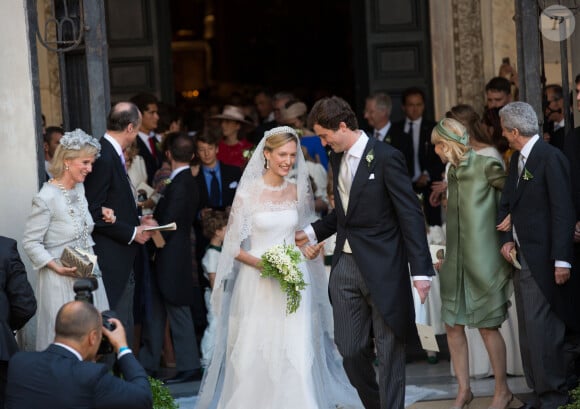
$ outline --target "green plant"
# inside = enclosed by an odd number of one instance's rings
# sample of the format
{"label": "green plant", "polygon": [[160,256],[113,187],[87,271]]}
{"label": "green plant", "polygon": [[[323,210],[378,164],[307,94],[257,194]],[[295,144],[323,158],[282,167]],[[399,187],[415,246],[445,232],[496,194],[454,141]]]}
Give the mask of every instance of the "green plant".
{"label": "green plant", "polygon": [[577,386],[577,387],[569,392],[571,398],[571,402],[565,405],[559,407],[559,409],[580,409],[580,386]]}
{"label": "green plant", "polygon": [[178,409],[179,405],[175,401],[175,400],[170,393],[169,389],[164,385],[162,381],[148,376],[148,378],[151,388],[153,399],[153,409]]}

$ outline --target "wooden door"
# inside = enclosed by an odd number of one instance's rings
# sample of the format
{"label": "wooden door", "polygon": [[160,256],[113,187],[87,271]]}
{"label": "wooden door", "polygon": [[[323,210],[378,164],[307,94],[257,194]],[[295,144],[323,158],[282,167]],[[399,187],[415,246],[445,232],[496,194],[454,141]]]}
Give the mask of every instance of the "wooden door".
{"label": "wooden door", "polygon": [[433,113],[432,83],[428,4],[428,0],[351,0],[351,6],[353,21],[353,44],[355,63],[355,73],[357,80],[356,98],[357,112],[363,113],[365,97],[375,91],[385,91],[393,98],[393,110],[391,116],[393,121],[404,118],[401,109],[401,93],[406,87],[417,86],[426,92],[426,117],[432,117]]}
{"label": "wooden door", "polygon": [[169,8],[167,0],[105,0],[107,36],[109,48],[108,52],[111,101],[115,102],[128,99],[137,93],[146,92],[154,94],[163,101],[171,103],[174,99],[172,81],[171,65]]}

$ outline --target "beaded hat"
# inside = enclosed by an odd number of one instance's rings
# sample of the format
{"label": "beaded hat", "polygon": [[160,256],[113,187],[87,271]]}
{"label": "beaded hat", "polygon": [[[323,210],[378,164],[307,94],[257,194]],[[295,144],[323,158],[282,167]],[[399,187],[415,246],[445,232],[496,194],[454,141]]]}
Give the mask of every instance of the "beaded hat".
{"label": "beaded hat", "polygon": [[98,140],[84,132],[82,129],[77,128],[73,131],[65,132],[62,138],[60,139],[59,144],[65,148],[69,150],[80,150],[87,145],[94,146],[97,150],[97,157],[101,149],[101,146]]}

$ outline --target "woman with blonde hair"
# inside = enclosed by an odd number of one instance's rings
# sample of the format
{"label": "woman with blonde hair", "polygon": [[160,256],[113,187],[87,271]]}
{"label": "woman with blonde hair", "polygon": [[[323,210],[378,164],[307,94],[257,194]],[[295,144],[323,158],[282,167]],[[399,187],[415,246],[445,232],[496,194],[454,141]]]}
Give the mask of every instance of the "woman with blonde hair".
{"label": "woman with blonde hair", "polygon": [[[99,141],[77,128],[74,132],[66,132],[61,139],[54,155],[50,171],[54,178],[46,182],[33,200],[31,213],[26,224],[23,241],[24,250],[38,273],[35,292],[38,302],[37,319],[36,350],[44,350],[54,339],[54,328],[56,315],[62,305],[74,299],[75,295],[73,288],[76,276],[76,267],[66,267],[59,261],[65,247],[76,248],[94,255],[93,248],[94,242],[91,236],[94,225],[85,196],[83,183],[100,151]],[[109,308],[108,301],[100,271],[97,264],[93,271],[99,287],[93,292],[95,306],[101,311]],[[106,222],[114,223],[116,219],[111,209],[102,208],[103,218]]]}
{"label": "woman with blonde hair", "polygon": [[[212,299],[216,316],[215,349],[203,379],[196,409],[269,408],[327,408],[362,409],[362,404],[354,388],[350,385],[332,338],[333,330],[332,313],[327,293],[328,281],[321,258],[317,257],[297,264],[308,286],[301,292],[301,302],[295,312],[287,313],[286,297],[277,280],[259,275],[262,270],[261,255],[275,245],[284,244],[294,246],[295,232],[315,219],[312,192],[304,159],[296,131],[284,125],[266,132],[254,152],[245,169],[236,191],[218,263]],[[289,174],[294,167],[296,178],[290,179]]]}
{"label": "woman with blonde hair", "polygon": [[508,407],[514,397],[506,382],[506,350],[504,341],[498,329],[506,319],[511,287],[509,279],[511,268],[498,251],[500,247],[499,236],[495,224],[498,205],[506,176],[502,163],[496,159],[476,154],[469,146],[469,136],[464,126],[455,119],[446,118],[439,122],[433,130],[431,140],[435,147],[435,151],[444,163],[451,164],[447,173],[448,185],[448,195],[445,258],[440,268],[440,288],[442,304],[442,319],[445,324],[450,353],[459,388],[453,409],[466,408],[474,397],[469,384],[468,352],[465,326],[478,328],[489,356],[495,377],[495,390],[490,409],[503,409]]}

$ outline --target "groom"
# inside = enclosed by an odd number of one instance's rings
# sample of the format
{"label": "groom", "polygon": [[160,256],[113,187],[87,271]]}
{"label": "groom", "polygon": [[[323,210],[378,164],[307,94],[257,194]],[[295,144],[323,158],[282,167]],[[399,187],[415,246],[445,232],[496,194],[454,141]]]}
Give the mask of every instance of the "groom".
{"label": "groom", "polygon": [[[335,341],[342,356],[346,373],[367,409],[403,409],[405,392],[405,342],[411,336],[416,336],[413,302],[407,262],[410,262],[414,282],[423,303],[429,291],[431,278],[434,273],[426,238],[425,224],[417,196],[413,191],[403,156],[400,152],[389,145],[370,138],[358,128],[357,119],[349,104],[337,97],[320,99],[313,107],[309,117],[309,124],[320,138],[323,145],[329,145],[334,152],[330,157],[336,206],[334,211],[296,234],[297,245],[323,240],[337,232],[336,246],[329,284],[329,293],[333,307]],[[377,384],[373,364],[375,345],[379,362],[379,383]]]}

